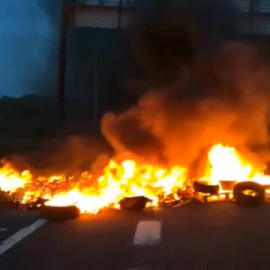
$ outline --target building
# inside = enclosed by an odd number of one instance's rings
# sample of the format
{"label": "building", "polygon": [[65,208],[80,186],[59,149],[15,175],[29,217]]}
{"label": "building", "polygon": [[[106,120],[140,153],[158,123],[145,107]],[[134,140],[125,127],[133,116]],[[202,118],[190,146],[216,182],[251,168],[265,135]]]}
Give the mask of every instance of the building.
{"label": "building", "polygon": [[125,25],[127,21],[134,9],[134,0],[73,0],[69,0],[68,2],[70,6],[69,9],[69,23],[73,24],[77,26],[86,27],[116,28]]}
{"label": "building", "polygon": [[[181,0],[126,0],[69,0],[75,7],[71,13],[71,23],[80,26],[111,28],[115,28],[119,26],[119,22],[123,26],[127,24],[129,18],[135,13],[144,13],[163,8],[169,4],[174,5],[181,2]],[[243,15],[242,32],[261,35],[270,35],[270,0],[234,0],[235,5],[240,13]]]}
{"label": "building", "polygon": [[[81,118],[85,117],[90,120],[93,119],[98,122],[98,118],[106,111],[117,108],[129,100],[119,83],[123,78],[128,66],[130,62],[126,48],[126,42],[121,29],[125,27],[134,16],[142,17],[146,14],[154,14],[171,6],[181,3],[181,0],[147,0],[67,0],[66,4],[67,18],[67,63],[62,65],[62,69],[66,69],[60,85],[60,101],[63,108],[63,94],[77,98],[84,102],[80,107],[83,112],[79,117]],[[235,0],[235,4],[239,13],[241,20],[240,29],[245,35],[270,36],[270,0]],[[71,118],[74,115],[75,110],[69,109]],[[189,0],[192,1],[201,1],[199,0]]]}

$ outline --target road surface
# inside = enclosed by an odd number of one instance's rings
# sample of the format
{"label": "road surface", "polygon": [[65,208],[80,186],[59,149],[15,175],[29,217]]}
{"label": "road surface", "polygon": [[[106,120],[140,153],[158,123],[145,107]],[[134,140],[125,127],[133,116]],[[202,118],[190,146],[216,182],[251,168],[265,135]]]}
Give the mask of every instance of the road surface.
{"label": "road surface", "polygon": [[[62,223],[56,223],[46,222],[39,217],[37,212],[30,212],[18,210],[0,210],[0,269],[25,270],[96,269],[205,269],[270,269],[270,206],[267,205],[255,208],[242,208],[234,204],[216,203],[214,204],[191,204],[178,208],[155,211],[128,212],[110,210],[95,216],[83,216],[78,219]],[[3,246],[10,245],[8,250],[4,251]]]}

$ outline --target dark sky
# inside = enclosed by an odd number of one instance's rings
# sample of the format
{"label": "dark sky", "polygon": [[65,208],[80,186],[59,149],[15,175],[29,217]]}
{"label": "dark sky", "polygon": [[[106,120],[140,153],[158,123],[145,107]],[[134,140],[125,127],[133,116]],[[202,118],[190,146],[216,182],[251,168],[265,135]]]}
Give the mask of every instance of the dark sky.
{"label": "dark sky", "polygon": [[54,83],[56,75],[57,32],[58,10],[59,1],[55,0],[1,0],[0,17],[0,36],[1,40],[0,45],[0,95],[12,96],[16,97],[31,93],[41,93],[53,91]]}

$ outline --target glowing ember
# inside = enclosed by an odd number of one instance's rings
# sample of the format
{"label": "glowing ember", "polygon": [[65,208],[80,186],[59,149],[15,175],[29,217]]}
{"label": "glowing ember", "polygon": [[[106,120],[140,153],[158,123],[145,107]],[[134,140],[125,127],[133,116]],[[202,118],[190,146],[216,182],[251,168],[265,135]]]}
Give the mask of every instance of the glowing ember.
{"label": "glowing ember", "polygon": [[[94,176],[87,172],[82,173],[80,176],[72,176],[60,175],[47,177],[43,176],[34,177],[28,170],[20,173],[13,169],[10,165],[6,165],[0,169],[0,189],[5,192],[22,194],[22,203],[32,202],[38,198],[48,199],[46,205],[55,206],[61,206],[74,205],[78,207],[82,213],[97,213],[101,210],[110,207],[115,208],[119,208],[119,203],[124,197],[145,196],[151,200],[150,206],[158,206],[161,201],[177,198],[178,191],[187,188],[190,179],[188,179],[188,168],[183,168],[176,166],[169,168],[162,168],[158,166],[149,164],[135,162],[134,160],[126,160],[119,163],[112,159],[104,170],[102,176]],[[209,164],[210,165],[207,171],[201,179],[207,180],[214,184],[218,184],[220,180],[225,180],[244,181],[251,180],[263,184],[270,184],[270,176],[264,175],[261,171],[256,169],[249,161],[245,160],[235,148],[219,144],[212,147],[208,154]]]}

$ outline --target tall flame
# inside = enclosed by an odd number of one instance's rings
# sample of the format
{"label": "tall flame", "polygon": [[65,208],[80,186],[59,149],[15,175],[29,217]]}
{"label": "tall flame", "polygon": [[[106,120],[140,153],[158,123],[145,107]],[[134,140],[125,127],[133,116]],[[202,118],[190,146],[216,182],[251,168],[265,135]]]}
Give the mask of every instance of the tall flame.
{"label": "tall flame", "polygon": [[219,180],[244,181],[251,180],[259,183],[265,185],[270,183],[270,176],[264,175],[264,173],[256,169],[249,161],[244,159],[237,150],[233,147],[223,146],[222,144],[218,144],[213,147],[209,152],[208,156],[211,166],[210,170],[209,179],[212,183],[218,184]]}

